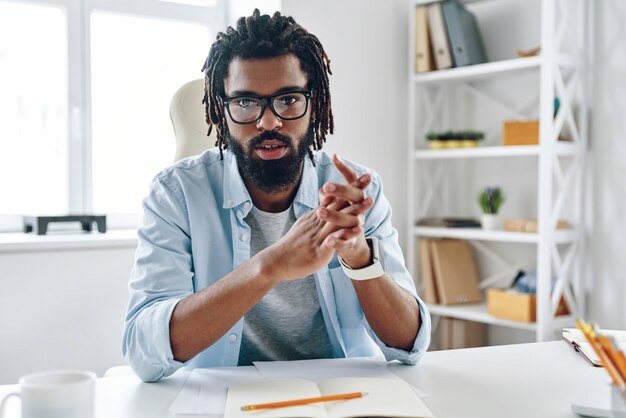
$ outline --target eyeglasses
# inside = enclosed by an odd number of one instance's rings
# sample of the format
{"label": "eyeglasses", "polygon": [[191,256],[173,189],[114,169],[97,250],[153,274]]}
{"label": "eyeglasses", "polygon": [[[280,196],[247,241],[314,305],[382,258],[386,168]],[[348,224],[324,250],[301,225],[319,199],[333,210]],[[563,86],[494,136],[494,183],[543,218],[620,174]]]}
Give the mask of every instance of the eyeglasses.
{"label": "eyeglasses", "polygon": [[224,99],[223,103],[233,121],[238,124],[251,124],[257,122],[263,115],[268,104],[274,115],[283,120],[293,120],[301,118],[306,114],[312,93],[309,91],[292,91],[280,93],[272,96],[237,96]]}

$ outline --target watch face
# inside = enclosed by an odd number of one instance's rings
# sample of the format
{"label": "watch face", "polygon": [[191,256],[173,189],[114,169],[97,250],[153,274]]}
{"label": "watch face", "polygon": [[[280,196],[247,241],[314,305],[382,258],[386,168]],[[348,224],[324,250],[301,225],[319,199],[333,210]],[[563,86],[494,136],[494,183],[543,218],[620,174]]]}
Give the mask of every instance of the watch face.
{"label": "watch face", "polygon": [[373,262],[380,261],[380,255],[379,240],[375,237],[367,237],[366,240],[370,249],[372,254],[372,258]]}

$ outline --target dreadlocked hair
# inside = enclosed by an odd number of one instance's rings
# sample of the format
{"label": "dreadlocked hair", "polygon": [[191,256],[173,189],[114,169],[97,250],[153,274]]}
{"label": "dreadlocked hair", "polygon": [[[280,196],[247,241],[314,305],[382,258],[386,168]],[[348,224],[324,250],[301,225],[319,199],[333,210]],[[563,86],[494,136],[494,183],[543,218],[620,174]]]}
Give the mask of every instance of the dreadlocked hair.
{"label": "dreadlocked hair", "polygon": [[299,58],[302,71],[307,75],[308,85],[312,92],[312,122],[313,136],[307,153],[313,162],[313,151],[321,149],[328,133],[333,134],[334,126],[329,85],[330,61],[317,37],[295,22],[293,18],[276,12],[273,16],[263,15],[256,8],[251,16],[238,18],[235,28],[229,26],[225,32],[219,32],[202,69],[205,75],[205,90],[203,100],[209,135],[216,128],[217,140],[215,145],[219,147],[221,158],[226,147],[225,136],[226,123],[224,107],[222,101],[225,96],[224,81],[228,75],[228,67],[233,58],[250,59],[260,59],[277,57],[292,53]]}

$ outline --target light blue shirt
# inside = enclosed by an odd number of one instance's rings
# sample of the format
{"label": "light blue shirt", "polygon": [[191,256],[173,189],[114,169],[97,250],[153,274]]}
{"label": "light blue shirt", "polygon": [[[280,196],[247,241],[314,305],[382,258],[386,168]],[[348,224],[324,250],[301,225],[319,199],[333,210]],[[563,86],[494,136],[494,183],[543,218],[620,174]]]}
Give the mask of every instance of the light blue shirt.
{"label": "light blue shirt", "polygon": [[[159,173],[152,182],[149,193],[143,202],[144,218],[138,232],[138,247],[129,285],[130,297],[123,339],[123,352],[128,362],[143,381],[157,381],[181,368],[237,366],[243,327],[242,318],[215,343],[184,364],[174,359],[170,343],[169,324],[174,307],[182,299],[213,284],[250,258],[250,229],[244,220],[252,207],[252,200],[239,174],[235,157],[230,151],[226,150],[222,161],[216,148],[197,156],[185,159]],[[385,270],[399,286],[415,297],[419,304],[421,325],[411,352],[386,346],[372,330],[365,317],[350,279],[345,275],[335,255],[329,264],[314,274],[320,303],[335,357],[354,357],[380,355],[381,350],[387,360],[398,360],[407,364],[415,364],[427,349],[430,340],[431,326],[429,312],[417,295],[413,281],[405,266],[396,231],[391,225],[391,206],[383,194],[381,178],[374,172],[348,162],[359,175],[369,171],[373,180],[366,192],[375,202],[365,215],[365,235],[379,238]],[[316,167],[307,156],[301,182],[293,203],[296,218],[318,207],[318,191],[326,181],[345,182],[327,154],[319,151],[315,155]]]}

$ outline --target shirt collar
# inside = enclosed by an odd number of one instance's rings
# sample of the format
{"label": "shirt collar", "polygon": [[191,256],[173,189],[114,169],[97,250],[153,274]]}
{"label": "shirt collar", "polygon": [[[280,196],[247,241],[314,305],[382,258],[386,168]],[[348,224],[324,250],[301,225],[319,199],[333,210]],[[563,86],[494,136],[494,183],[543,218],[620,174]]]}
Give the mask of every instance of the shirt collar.
{"label": "shirt collar", "polygon": [[[223,208],[228,209],[236,207],[246,202],[251,202],[251,198],[239,172],[235,155],[228,149],[224,151]],[[294,207],[296,217],[318,206],[318,177],[317,172],[310,159],[307,154],[304,160],[304,166],[303,173],[299,187],[294,200]]]}

